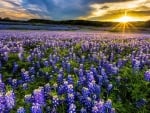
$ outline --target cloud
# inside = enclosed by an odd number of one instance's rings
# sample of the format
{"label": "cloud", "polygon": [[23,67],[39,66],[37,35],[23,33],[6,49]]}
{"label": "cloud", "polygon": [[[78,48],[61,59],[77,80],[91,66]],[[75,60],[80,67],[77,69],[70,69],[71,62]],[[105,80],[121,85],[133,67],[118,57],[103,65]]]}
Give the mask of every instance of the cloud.
{"label": "cloud", "polygon": [[8,17],[14,19],[25,19],[36,18],[40,18],[39,15],[33,14],[29,12],[28,11],[27,9],[22,7],[22,0],[0,0],[0,16],[3,18]]}
{"label": "cloud", "polygon": [[[71,0],[44,0],[25,0],[22,5],[27,9],[28,9],[28,11],[32,13],[32,10],[29,9],[29,6],[30,4],[35,5],[41,9],[42,10],[42,15],[48,16],[53,18],[51,19],[58,19],[56,20],[62,19],[66,19],[70,18],[70,19],[83,15],[85,15],[87,11],[88,7],[83,5],[82,6],[81,0],[75,0],[77,1]],[[39,14],[41,14],[40,12],[36,11]]]}
{"label": "cloud", "polygon": [[[149,0],[0,0],[0,16],[3,17],[9,17],[15,19],[27,19],[34,18],[53,19],[57,20],[72,19],[81,19],[96,20],[100,20],[105,19],[107,17],[111,18],[113,14],[114,15],[114,12],[116,12],[115,15],[118,16],[120,15],[120,11],[127,9],[135,12],[132,14],[137,13],[139,14],[140,13],[135,11],[148,11],[150,8],[150,4]],[[144,13],[144,16],[149,15],[146,13]]]}
{"label": "cloud", "polygon": [[[111,20],[110,21],[114,18],[120,18],[118,17],[123,16],[125,11],[127,11],[129,15],[133,16],[137,16],[136,19],[138,16],[140,20],[140,15],[144,17],[143,20],[147,20],[150,19],[149,13],[150,9],[149,4],[150,6],[150,1],[146,0],[132,0],[132,1],[116,2],[105,3],[101,4],[97,3],[91,4],[90,6],[92,10],[86,15],[79,17],[79,19],[96,20],[104,21],[109,20],[107,21]],[[143,12],[145,13],[142,13]]]}
{"label": "cloud", "polygon": [[102,6],[100,9],[102,10],[110,8],[107,6]]}

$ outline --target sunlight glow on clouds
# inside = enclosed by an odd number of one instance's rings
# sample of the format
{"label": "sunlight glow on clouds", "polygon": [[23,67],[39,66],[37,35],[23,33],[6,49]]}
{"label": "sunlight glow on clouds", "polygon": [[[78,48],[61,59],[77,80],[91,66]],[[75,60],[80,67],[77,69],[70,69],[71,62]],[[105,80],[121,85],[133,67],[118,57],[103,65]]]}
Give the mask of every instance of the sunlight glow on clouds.
{"label": "sunlight glow on clouds", "polygon": [[8,17],[14,19],[22,19],[24,20],[34,18],[50,19],[61,20],[68,19],[84,19],[88,20],[107,21],[113,21],[117,18],[121,17],[122,16],[124,11],[127,10],[129,16],[132,16],[138,20],[138,19],[142,20],[146,20],[150,19],[150,0],[0,0],[0,17],[5,18],[3,17]]}
{"label": "sunlight glow on clouds", "polygon": [[[145,20],[143,21],[150,19],[150,2],[147,0],[135,0],[131,1],[121,2],[116,3],[112,3],[96,4],[98,3],[94,4],[91,4],[90,7],[92,8],[91,12],[87,15],[79,17],[79,19],[95,20],[110,21],[115,21],[115,19],[119,18],[117,17],[123,16],[125,10],[126,11],[127,11],[130,16],[134,16],[135,20],[139,21],[141,20]],[[133,12],[137,11],[137,15],[133,14]],[[143,13],[146,13],[142,15],[142,17],[140,16],[142,12],[143,10]],[[105,8],[103,10],[103,7],[107,7]]]}
{"label": "sunlight glow on clouds", "polygon": [[28,12],[25,8],[23,8],[21,4],[22,4],[22,0],[0,0],[0,17],[4,18],[8,17],[12,19],[25,19],[36,18],[40,18],[37,14],[33,14]]}

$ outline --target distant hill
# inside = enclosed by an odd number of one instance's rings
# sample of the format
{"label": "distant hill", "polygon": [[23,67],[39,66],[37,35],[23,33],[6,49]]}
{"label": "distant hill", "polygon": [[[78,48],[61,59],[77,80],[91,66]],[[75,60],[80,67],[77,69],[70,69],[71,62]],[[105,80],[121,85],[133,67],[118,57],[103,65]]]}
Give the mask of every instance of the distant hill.
{"label": "distant hill", "polygon": [[[65,25],[77,25],[90,26],[105,27],[109,27],[117,24],[117,22],[106,22],[96,21],[80,20],[59,20],[61,21],[52,20],[36,19],[32,19],[24,21],[22,20],[12,20],[8,18],[3,18],[5,19],[0,18],[0,22],[7,22],[5,23],[10,22],[8,23],[13,22],[15,22],[17,24],[32,24],[37,25],[50,24]],[[134,22],[130,22],[134,24],[134,26],[139,27],[150,27],[150,19],[149,21],[143,22],[144,21]]]}
{"label": "distant hill", "polygon": [[35,19],[30,19],[32,20],[28,20],[27,22],[34,23],[49,24],[55,24],[60,25],[58,24],[69,25],[79,25],[92,26],[96,26],[107,27],[112,25],[114,23],[110,22],[106,22],[94,21],[80,20],[65,20],[59,21],[49,20]]}

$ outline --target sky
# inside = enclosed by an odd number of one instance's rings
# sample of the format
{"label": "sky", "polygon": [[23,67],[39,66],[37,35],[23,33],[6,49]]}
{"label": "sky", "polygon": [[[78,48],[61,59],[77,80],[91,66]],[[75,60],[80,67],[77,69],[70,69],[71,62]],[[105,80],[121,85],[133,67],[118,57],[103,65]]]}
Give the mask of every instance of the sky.
{"label": "sky", "polygon": [[124,16],[124,12],[126,11],[128,16],[132,17],[134,20],[139,21],[145,21],[150,20],[150,0],[0,0],[0,17],[3,18],[9,17],[9,18],[13,19],[26,20],[35,18],[40,19],[64,20],[71,20],[80,19],[96,21],[114,21],[123,16]]}

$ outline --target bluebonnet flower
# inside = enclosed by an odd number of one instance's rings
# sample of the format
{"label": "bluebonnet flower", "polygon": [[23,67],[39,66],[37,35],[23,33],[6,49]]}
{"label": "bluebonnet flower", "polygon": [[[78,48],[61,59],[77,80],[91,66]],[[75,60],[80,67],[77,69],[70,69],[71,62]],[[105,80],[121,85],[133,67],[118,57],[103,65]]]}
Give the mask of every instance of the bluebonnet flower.
{"label": "bluebonnet flower", "polygon": [[91,94],[93,94],[95,90],[95,81],[94,80],[88,83],[88,88]]}
{"label": "bluebonnet flower", "polygon": [[21,79],[19,79],[17,83],[18,83],[18,86],[23,84],[25,82]]}
{"label": "bluebonnet flower", "polygon": [[11,90],[12,91],[8,91],[5,96],[6,104],[6,105],[8,109],[12,109],[15,105],[16,101],[15,100],[15,95],[13,91]]}
{"label": "bluebonnet flower", "polygon": [[65,87],[64,89],[64,85],[59,85],[58,90],[58,94],[60,95],[66,92]]}
{"label": "bluebonnet flower", "polygon": [[124,60],[120,59],[117,61],[117,67],[120,68],[123,66],[123,61]]}
{"label": "bluebonnet flower", "polygon": [[84,65],[82,64],[80,64],[79,67],[79,69],[84,69]]}
{"label": "bluebonnet flower", "polygon": [[116,113],[116,112],[115,108],[111,108],[111,112],[109,113]]}
{"label": "bluebonnet flower", "polygon": [[63,83],[63,75],[62,74],[58,74],[57,78],[57,82],[60,84]]}
{"label": "bluebonnet flower", "polygon": [[112,84],[108,84],[107,89],[108,93],[109,92],[112,90],[113,86]]}
{"label": "bluebonnet flower", "polygon": [[103,82],[103,77],[100,75],[98,75],[98,85],[102,86]]}
{"label": "bluebonnet flower", "polygon": [[66,69],[67,67],[67,72],[70,73],[71,69],[71,64],[69,63],[67,63]]}
{"label": "bluebonnet flower", "polygon": [[139,60],[135,59],[133,59],[132,62],[132,66],[134,70],[139,70],[140,68],[141,62]]}
{"label": "bluebonnet flower", "polygon": [[12,78],[10,76],[7,80],[8,84],[11,85],[12,85]]}
{"label": "bluebonnet flower", "polygon": [[71,75],[68,75],[67,80],[69,84],[73,84],[73,79]]}
{"label": "bluebonnet flower", "polygon": [[136,102],[136,107],[139,108],[143,107],[147,102],[146,99],[141,99]]}
{"label": "bluebonnet flower", "polygon": [[28,94],[23,97],[26,99],[24,99],[26,103],[32,103],[33,101],[32,95],[30,94]]}
{"label": "bluebonnet flower", "polygon": [[31,75],[31,81],[33,82],[35,79],[35,75]]}
{"label": "bluebonnet flower", "polygon": [[23,68],[21,70],[21,76],[24,72],[25,73],[26,70]]}
{"label": "bluebonnet flower", "polygon": [[2,62],[0,60],[0,71],[2,68]]}
{"label": "bluebonnet flower", "polygon": [[55,65],[54,64],[53,70],[56,72],[60,71],[59,70],[59,68]]}
{"label": "bluebonnet flower", "polygon": [[94,79],[95,81],[94,77],[93,72],[89,72],[91,73],[87,73],[87,80],[88,82],[92,82]]}
{"label": "bluebonnet flower", "polygon": [[21,60],[21,62],[24,58],[24,54],[21,52],[19,52],[18,55],[19,60]]}
{"label": "bluebonnet flower", "polygon": [[31,113],[43,113],[40,105],[36,103],[35,105],[34,102],[31,108]]}
{"label": "bluebonnet flower", "polygon": [[39,69],[41,66],[40,62],[38,61],[36,61],[36,63],[35,67]]}
{"label": "bluebonnet flower", "polygon": [[0,82],[2,82],[2,74],[0,72]]}
{"label": "bluebonnet flower", "polygon": [[44,91],[47,93],[49,93],[51,89],[50,84],[48,83],[44,85]]}
{"label": "bluebonnet flower", "polygon": [[26,70],[22,75],[22,79],[26,82],[30,82],[31,80],[29,74],[28,70],[27,72]]}
{"label": "bluebonnet flower", "polygon": [[79,77],[79,78],[78,82],[77,80],[78,86],[86,84],[85,83],[86,79],[83,75],[83,77]]}
{"label": "bluebonnet flower", "polygon": [[108,58],[110,62],[112,62],[114,58],[114,56],[113,52],[112,52],[109,57],[110,58]]}
{"label": "bluebonnet flower", "polygon": [[85,62],[85,56],[83,54],[81,57],[81,61],[82,63]]}
{"label": "bluebonnet flower", "polygon": [[112,105],[112,101],[109,99],[105,102],[104,107],[104,111],[109,113],[110,111],[111,113]]}
{"label": "bluebonnet flower", "polygon": [[14,61],[13,70],[12,72],[14,73],[17,72],[17,71],[19,67],[19,65],[15,62]]}
{"label": "bluebonnet flower", "polygon": [[30,75],[34,75],[36,72],[35,73],[35,68],[34,67],[30,67],[29,69],[29,73]]}
{"label": "bluebonnet flower", "polygon": [[100,97],[101,90],[101,86],[100,86],[96,84],[94,86],[94,92],[96,96],[96,99]]}
{"label": "bluebonnet flower", "polygon": [[71,84],[67,85],[67,93],[74,93],[73,86],[74,85]]}
{"label": "bluebonnet flower", "polygon": [[80,113],[87,113],[87,110],[86,109],[82,107],[80,111]]}
{"label": "bluebonnet flower", "polygon": [[6,106],[5,97],[3,93],[0,93],[0,112],[3,113],[5,109]]}
{"label": "bluebonnet flower", "polygon": [[48,67],[49,66],[49,62],[46,60],[47,61],[43,61],[45,62],[43,63],[45,67]]}
{"label": "bluebonnet flower", "polygon": [[5,85],[1,80],[0,82],[0,93],[5,93],[6,89]]}
{"label": "bluebonnet flower", "polygon": [[95,105],[98,109],[100,113],[103,113],[104,109],[104,101],[102,100],[98,100],[100,101],[96,101]]}
{"label": "bluebonnet flower", "polygon": [[74,102],[74,94],[70,93],[72,94],[68,93],[67,95],[67,99],[68,105],[75,103]]}
{"label": "bluebonnet flower", "polygon": [[53,107],[50,113],[57,113],[56,107]]}
{"label": "bluebonnet flower", "polygon": [[104,79],[107,79],[108,78],[106,72],[104,71],[106,70],[102,68],[101,70],[101,74]]}
{"label": "bluebonnet flower", "polygon": [[17,113],[26,113],[25,109],[23,107],[19,107],[17,110]]}
{"label": "bluebonnet flower", "polygon": [[84,103],[87,109],[91,109],[92,105],[92,99],[90,97],[86,97],[84,101]]}
{"label": "bluebonnet flower", "polygon": [[92,108],[92,113],[100,113],[97,107],[95,106],[93,107]]}
{"label": "bluebonnet flower", "polygon": [[144,75],[144,79],[149,82],[150,82],[150,70],[149,70],[147,71],[146,71]]}
{"label": "bluebonnet flower", "polygon": [[27,58],[27,61],[30,62],[33,60],[32,56],[30,54]]}
{"label": "bluebonnet flower", "polygon": [[54,107],[57,107],[59,104],[59,100],[57,95],[53,96],[52,102]]}
{"label": "bluebonnet flower", "polygon": [[42,54],[39,52],[38,51],[37,56],[37,57],[39,61],[42,57]]}
{"label": "bluebonnet flower", "polygon": [[99,74],[98,73],[96,69],[97,68],[92,67],[91,70],[95,76]]}
{"label": "bluebonnet flower", "polygon": [[13,88],[17,88],[18,84],[18,80],[16,79],[12,79],[12,83],[11,84]]}
{"label": "bluebonnet flower", "polygon": [[34,102],[40,104],[38,105],[44,106],[45,104],[44,90],[44,88],[43,87],[39,87],[39,88],[34,90],[33,94]]}
{"label": "bluebonnet flower", "polygon": [[74,104],[70,104],[68,109],[68,113],[76,113],[76,106]]}
{"label": "bluebonnet flower", "polygon": [[90,92],[88,88],[84,87],[82,89],[82,94],[84,98],[85,96],[85,98],[89,96],[90,94]]}
{"label": "bluebonnet flower", "polygon": [[64,91],[67,92],[68,88],[68,81],[67,81],[64,79],[63,81]]}
{"label": "bluebonnet flower", "polygon": [[28,84],[27,83],[23,83],[22,87],[23,87],[24,90],[27,90],[28,88]]}
{"label": "bluebonnet flower", "polygon": [[78,71],[79,77],[83,77],[83,69],[79,69],[79,73]]}
{"label": "bluebonnet flower", "polygon": [[111,67],[111,73],[113,74],[117,74],[119,70],[116,66],[112,66],[114,67]]}
{"label": "bluebonnet flower", "polygon": [[66,66],[65,61],[62,61],[62,66],[64,70]]}
{"label": "bluebonnet flower", "polygon": [[4,61],[6,61],[7,63],[8,59],[8,52],[4,52],[4,58],[3,56]]}

